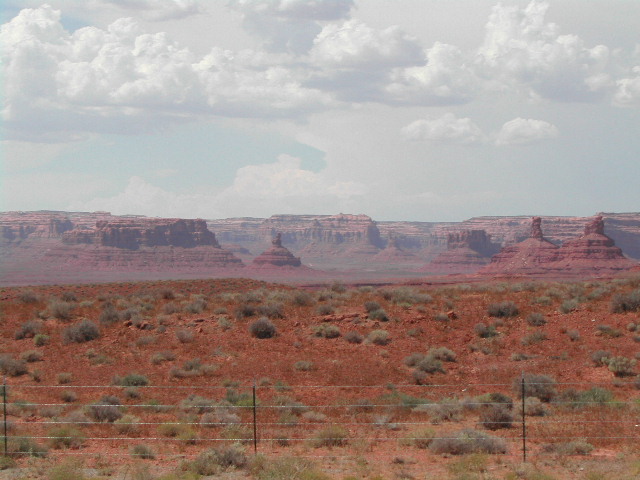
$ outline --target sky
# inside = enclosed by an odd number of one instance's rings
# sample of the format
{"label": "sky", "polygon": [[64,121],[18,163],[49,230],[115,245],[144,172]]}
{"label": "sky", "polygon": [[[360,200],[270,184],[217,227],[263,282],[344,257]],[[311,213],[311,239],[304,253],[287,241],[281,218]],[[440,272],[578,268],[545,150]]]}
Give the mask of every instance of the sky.
{"label": "sky", "polygon": [[275,214],[367,214],[376,220],[459,221],[475,216],[514,215],[588,216],[598,212],[639,212],[640,203],[640,2],[636,0],[493,0],[49,0],[4,0],[0,6],[1,105],[0,148],[0,211],[29,210],[108,211],[112,213],[191,218],[268,217]]}

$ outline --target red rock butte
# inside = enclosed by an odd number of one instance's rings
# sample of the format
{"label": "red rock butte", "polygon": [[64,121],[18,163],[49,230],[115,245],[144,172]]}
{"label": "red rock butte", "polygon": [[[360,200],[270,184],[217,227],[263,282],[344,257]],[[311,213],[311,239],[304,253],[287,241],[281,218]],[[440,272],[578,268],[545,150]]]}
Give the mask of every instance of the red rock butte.
{"label": "red rock butte", "polygon": [[447,249],[441,253],[422,269],[422,271],[437,273],[472,273],[491,262],[491,254],[496,251],[496,246],[491,243],[490,238],[484,230],[464,230],[457,232],[452,232],[447,235]]}
{"label": "red rock butte", "polygon": [[286,248],[282,244],[281,234],[279,232],[272,241],[272,247],[261,254],[252,261],[254,265],[262,267],[266,266],[269,267],[301,267],[302,264],[300,258],[296,257]]}

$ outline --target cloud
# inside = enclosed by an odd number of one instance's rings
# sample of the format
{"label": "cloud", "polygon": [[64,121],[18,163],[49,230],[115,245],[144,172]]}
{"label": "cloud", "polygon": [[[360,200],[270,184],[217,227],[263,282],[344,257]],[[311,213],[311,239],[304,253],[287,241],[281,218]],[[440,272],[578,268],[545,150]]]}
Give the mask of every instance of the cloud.
{"label": "cloud", "polygon": [[527,87],[533,94],[555,101],[592,101],[600,99],[614,83],[608,71],[610,64],[610,50],[602,44],[591,48],[586,47],[583,40],[576,35],[560,35],[558,26],[544,20],[550,3],[533,0],[524,8],[499,4],[494,7],[486,27],[485,40],[478,52],[478,70],[488,79],[492,81],[496,79],[507,89],[511,85]]}
{"label": "cloud", "polygon": [[496,139],[496,145],[500,146],[517,145],[525,145],[548,139],[556,138],[558,135],[558,129],[553,124],[540,120],[516,118],[505,123],[499,132]]}
{"label": "cloud", "polygon": [[393,72],[389,83],[386,87],[386,96],[391,101],[402,103],[428,105],[449,105],[465,103],[472,99],[479,87],[479,80],[466,60],[461,50],[455,46],[437,42],[427,52],[427,60],[426,65],[397,69]]}
{"label": "cloud", "polygon": [[425,141],[456,144],[476,144],[482,142],[485,137],[481,129],[469,118],[457,118],[453,113],[447,113],[441,117],[436,119],[419,119],[404,127],[401,132],[404,139],[414,141]]}
{"label": "cloud", "polygon": [[232,216],[269,216],[275,213],[292,213],[300,211],[322,213],[339,211],[352,199],[367,194],[367,188],[358,182],[343,180],[330,180],[322,172],[317,173],[301,168],[301,160],[283,153],[275,163],[246,166],[238,169],[232,185],[221,191],[207,194],[181,194],[168,191],[156,186],[137,176],[131,177],[123,191],[111,197],[71,203],[68,208],[72,210],[93,211],[100,210],[109,211],[114,214],[130,214],[134,213],[152,216],[167,216],[217,218]]}
{"label": "cloud", "polygon": [[146,19],[154,21],[176,20],[203,13],[203,9],[202,4],[195,0],[100,0],[100,3],[107,5],[134,12]]}
{"label": "cloud", "polygon": [[89,133],[138,133],[157,129],[171,123],[189,121],[205,116],[296,118],[334,104],[329,94],[303,86],[305,74],[266,54],[245,51],[236,53],[215,48],[202,58],[169,39],[165,33],[147,34],[133,19],[118,19],[105,30],[94,27],[81,28],[72,34],[64,30],[60,22],[60,12],[47,6],[35,9],[24,9],[11,21],[3,25],[0,34],[0,53],[5,75],[5,94],[2,117],[13,138],[46,141],[66,141],[81,138]]}
{"label": "cloud", "polygon": [[322,22],[335,21],[348,18],[354,5],[353,0],[231,0],[228,5],[232,8],[241,12],[243,16],[243,26],[248,32],[265,40],[265,47],[271,50],[299,54],[306,53],[311,47],[316,36],[322,29]]}
{"label": "cloud", "polygon": [[616,82],[617,88],[613,99],[613,103],[618,106],[629,107],[640,107],[640,65],[634,67],[632,70],[635,76],[622,79]]}

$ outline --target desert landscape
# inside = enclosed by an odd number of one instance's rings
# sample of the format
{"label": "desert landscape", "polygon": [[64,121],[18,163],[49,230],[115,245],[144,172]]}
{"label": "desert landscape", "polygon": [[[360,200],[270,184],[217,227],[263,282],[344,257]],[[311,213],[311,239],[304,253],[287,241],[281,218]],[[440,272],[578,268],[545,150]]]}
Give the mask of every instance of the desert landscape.
{"label": "desert landscape", "polygon": [[[278,478],[526,478],[637,478],[637,426],[639,415],[640,276],[634,248],[640,235],[638,214],[610,214],[581,219],[485,219],[480,230],[477,219],[455,224],[423,226],[377,223],[364,216],[290,217],[248,222],[115,217],[105,213],[9,212],[2,214],[3,264],[13,266],[3,272],[1,369],[5,377],[6,477],[111,478]],[[613,235],[628,249],[617,248]]]}

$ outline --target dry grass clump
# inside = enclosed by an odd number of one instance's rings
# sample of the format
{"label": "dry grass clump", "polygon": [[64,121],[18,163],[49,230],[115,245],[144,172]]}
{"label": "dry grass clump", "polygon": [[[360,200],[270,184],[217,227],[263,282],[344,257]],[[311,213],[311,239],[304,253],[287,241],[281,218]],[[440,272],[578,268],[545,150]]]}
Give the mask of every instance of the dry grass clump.
{"label": "dry grass clump", "polygon": [[493,317],[503,318],[514,317],[519,314],[519,309],[516,304],[512,301],[503,301],[503,302],[491,304],[489,305],[487,310],[489,315]]}
{"label": "dry grass clump", "polygon": [[274,337],[277,333],[276,327],[267,317],[263,317],[253,322],[249,327],[249,331],[252,336],[259,339],[266,339]]}
{"label": "dry grass clump", "polygon": [[97,325],[89,320],[85,319],[74,325],[66,328],[62,332],[64,343],[82,343],[94,340],[100,337],[100,331]]}
{"label": "dry grass clump", "polygon": [[465,429],[448,438],[437,438],[432,441],[429,448],[433,453],[440,454],[462,455],[474,453],[501,454],[507,452],[506,443],[502,439],[489,435],[483,432],[471,429]]}

